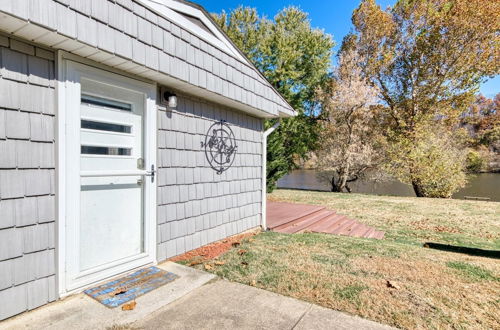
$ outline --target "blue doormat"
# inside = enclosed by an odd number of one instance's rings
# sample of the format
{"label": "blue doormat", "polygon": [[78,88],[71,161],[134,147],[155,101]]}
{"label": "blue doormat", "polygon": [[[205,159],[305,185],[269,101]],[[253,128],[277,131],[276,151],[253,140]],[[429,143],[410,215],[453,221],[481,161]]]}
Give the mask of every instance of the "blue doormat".
{"label": "blue doormat", "polygon": [[178,278],[177,275],[160,269],[153,266],[147,268],[141,269],[133,273],[93,288],[84,291],[83,292],[108,307],[113,308],[134,300],[138,297],[147,293],[157,288]]}

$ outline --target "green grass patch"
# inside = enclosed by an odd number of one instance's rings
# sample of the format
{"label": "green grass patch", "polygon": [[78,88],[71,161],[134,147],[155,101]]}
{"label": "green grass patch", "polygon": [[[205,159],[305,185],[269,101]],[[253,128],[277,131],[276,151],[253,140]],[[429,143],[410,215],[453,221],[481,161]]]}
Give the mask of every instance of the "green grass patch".
{"label": "green grass patch", "polygon": [[470,279],[475,280],[483,280],[496,281],[500,281],[500,278],[494,276],[492,272],[488,270],[483,268],[466,262],[458,261],[451,261],[446,263],[447,267],[457,270],[462,275]]}
{"label": "green grass patch", "polygon": [[[367,239],[315,233],[285,234],[273,232],[265,232],[242,242],[241,246],[234,248],[219,258],[223,263],[218,265],[211,261],[210,271],[228,280],[250,285],[370,319],[404,329],[452,329],[468,328],[489,329],[498,327],[500,302],[494,293],[500,290],[500,263],[495,259],[423,248],[423,243],[430,242],[494,250],[500,250],[500,203],[454,200],[415,198],[277,190],[269,196],[273,200],[321,205],[386,232],[384,240]],[[193,266],[199,269],[205,269],[202,264]]]}
{"label": "green grass patch", "polygon": [[359,300],[360,293],[368,288],[367,286],[355,284],[356,285],[351,285],[345,286],[341,288],[335,289],[334,292],[335,296],[341,299],[347,300],[353,302],[358,302]]}

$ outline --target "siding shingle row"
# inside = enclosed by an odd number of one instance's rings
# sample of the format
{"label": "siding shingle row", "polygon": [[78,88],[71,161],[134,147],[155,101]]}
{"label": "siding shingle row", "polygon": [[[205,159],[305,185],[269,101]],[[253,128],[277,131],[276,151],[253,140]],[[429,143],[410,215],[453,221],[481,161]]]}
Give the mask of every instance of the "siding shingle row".
{"label": "siding shingle row", "polygon": [[[0,41],[0,227],[0,301],[6,303],[0,303],[0,320],[27,310],[35,308],[55,299],[55,191],[54,182],[55,169],[54,146],[54,97],[54,53],[36,46],[2,36]],[[22,10],[22,0],[16,9]]]}
{"label": "siding shingle row", "polygon": [[[163,260],[260,225],[261,215],[261,143],[263,125],[262,120],[219,106],[186,96],[178,96],[178,108],[173,111],[158,110],[158,184],[158,259]],[[224,119],[234,132],[238,149],[232,166],[221,174],[217,174],[207,161],[204,148],[201,143],[205,141],[206,134],[212,124]]]}
{"label": "siding shingle row", "polygon": [[212,92],[275,115],[280,111],[287,112],[292,110],[286,102],[257,71],[254,67],[233,55],[213,46],[184,28],[168,20],[145,7],[138,1],[121,1],[103,0],[99,1],[53,0],[30,1],[26,0],[9,0],[2,9],[19,17],[49,28],[67,37],[80,40],[95,49],[100,49],[123,58],[132,60],[138,64],[197,86]]}

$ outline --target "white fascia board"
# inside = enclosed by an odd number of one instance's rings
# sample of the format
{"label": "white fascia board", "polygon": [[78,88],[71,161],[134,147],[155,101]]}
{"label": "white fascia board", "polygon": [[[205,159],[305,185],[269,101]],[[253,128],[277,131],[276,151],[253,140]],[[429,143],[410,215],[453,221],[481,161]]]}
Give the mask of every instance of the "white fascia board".
{"label": "white fascia board", "polygon": [[[205,15],[201,10],[181,3],[176,1],[168,0],[137,0],[151,10],[177,24],[209,43],[223,51],[228,53],[236,57],[240,60],[245,62],[247,61],[239,52],[213,24]],[[214,35],[211,34],[187,19],[183,16],[174,10],[185,13],[190,16],[197,18],[205,24],[206,26]]]}
{"label": "white fascia board", "polygon": [[298,112],[294,110],[286,110],[284,111],[280,110],[279,113],[279,117],[281,118],[285,118],[294,117],[298,115]]}

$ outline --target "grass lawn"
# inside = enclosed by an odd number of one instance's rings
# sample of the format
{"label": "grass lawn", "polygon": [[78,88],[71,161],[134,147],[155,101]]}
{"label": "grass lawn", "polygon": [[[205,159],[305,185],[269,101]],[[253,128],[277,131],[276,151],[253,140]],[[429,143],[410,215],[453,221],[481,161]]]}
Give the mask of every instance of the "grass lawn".
{"label": "grass lawn", "polygon": [[[402,328],[443,328],[466,329],[473,328],[498,329],[500,324],[500,259],[496,259],[422,248],[424,241],[500,251],[500,203],[456,200],[423,199],[352,194],[341,194],[279,190],[268,196],[272,200],[324,205],[386,232],[384,240],[365,239],[331,235],[306,233],[289,235],[270,232],[260,234],[244,241],[215,261],[211,260],[194,266],[208,270],[229,280],[243,283]],[[183,262],[196,264],[190,260]]]}

